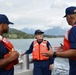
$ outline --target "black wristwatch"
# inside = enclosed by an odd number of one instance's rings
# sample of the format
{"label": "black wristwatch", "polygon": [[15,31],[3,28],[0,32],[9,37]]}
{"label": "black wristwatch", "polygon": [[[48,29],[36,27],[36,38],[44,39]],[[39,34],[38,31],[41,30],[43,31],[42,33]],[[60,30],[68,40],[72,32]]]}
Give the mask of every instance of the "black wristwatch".
{"label": "black wristwatch", "polygon": [[53,54],[53,58],[54,56],[56,59],[57,56],[55,51]]}

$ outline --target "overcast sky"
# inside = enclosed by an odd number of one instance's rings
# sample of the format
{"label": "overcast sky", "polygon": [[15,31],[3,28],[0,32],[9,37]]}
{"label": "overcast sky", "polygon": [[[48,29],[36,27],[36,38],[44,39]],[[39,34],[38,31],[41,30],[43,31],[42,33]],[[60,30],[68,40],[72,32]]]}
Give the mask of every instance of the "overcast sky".
{"label": "overcast sky", "polygon": [[67,28],[69,27],[67,23],[65,18],[62,17],[65,15],[65,9],[70,6],[75,6],[76,4],[76,0],[0,0],[0,13],[3,14],[7,15],[8,16],[10,21],[14,22],[14,25],[10,25],[11,28],[20,29],[18,30],[25,28],[29,28],[29,29],[33,28],[34,29],[38,29],[45,30],[51,28],[55,26],[61,26],[63,28]]}

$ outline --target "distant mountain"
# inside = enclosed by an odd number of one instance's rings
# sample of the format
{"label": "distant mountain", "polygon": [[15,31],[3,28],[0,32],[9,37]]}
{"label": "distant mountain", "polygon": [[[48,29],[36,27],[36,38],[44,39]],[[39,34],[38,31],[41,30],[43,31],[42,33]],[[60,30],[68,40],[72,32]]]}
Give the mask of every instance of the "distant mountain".
{"label": "distant mountain", "polygon": [[34,34],[35,30],[36,29],[31,29],[25,28],[20,31],[22,31],[29,34]]}
{"label": "distant mountain", "polygon": [[[44,34],[47,35],[60,36],[61,36],[65,35],[66,31],[67,30],[69,30],[67,28],[63,29],[61,27],[57,26],[58,27],[53,27],[52,29],[48,29],[44,31]],[[28,34],[34,34],[35,30],[36,29],[31,29],[25,28],[20,31],[22,31]]]}
{"label": "distant mountain", "polygon": [[47,35],[52,35],[57,36],[61,36],[65,35],[66,31],[66,29],[63,29],[58,26],[56,27],[54,27],[51,29],[46,30],[45,33]]}

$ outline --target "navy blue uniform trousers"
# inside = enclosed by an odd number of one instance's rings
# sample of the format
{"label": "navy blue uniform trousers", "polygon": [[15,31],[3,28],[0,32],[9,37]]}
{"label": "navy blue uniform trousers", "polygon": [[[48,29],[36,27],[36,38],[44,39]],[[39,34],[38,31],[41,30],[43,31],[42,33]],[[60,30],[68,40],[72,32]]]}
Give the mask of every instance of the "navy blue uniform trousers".
{"label": "navy blue uniform trousers", "polygon": [[33,74],[34,75],[51,75],[51,69],[50,71],[48,67],[34,67]]}
{"label": "navy blue uniform trousers", "polygon": [[49,70],[49,64],[50,66],[49,60],[45,60],[41,61],[34,61],[34,66],[33,75],[51,75],[51,70]]}

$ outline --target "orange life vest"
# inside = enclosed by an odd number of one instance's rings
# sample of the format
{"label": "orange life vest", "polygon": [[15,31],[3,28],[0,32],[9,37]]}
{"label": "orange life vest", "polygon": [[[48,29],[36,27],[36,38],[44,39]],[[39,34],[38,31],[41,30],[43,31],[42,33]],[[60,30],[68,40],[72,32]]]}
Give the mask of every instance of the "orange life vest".
{"label": "orange life vest", "polygon": [[[70,48],[70,43],[68,39],[69,33],[71,29],[70,30],[69,29],[64,37],[64,51],[71,49]],[[69,58],[72,60],[76,60],[76,57],[71,57],[73,58]]]}
{"label": "orange life vest", "polygon": [[[11,52],[15,51],[14,47],[13,46],[7,38],[3,37],[2,38],[1,40],[0,38],[0,43],[1,41],[6,48],[7,48],[8,52],[8,53],[4,55],[4,59],[5,58],[9,57],[9,52]],[[13,65],[19,64],[17,63],[19,62],[17,58],[16,60],[11,62],[6,66],[5,67],[6,70],[9,70],[15,66]]]}
{"label": "orange life vest", "polygon": [[64,37],[64,50],[66,50],[70,49],[70,43],[68,39],[68,36],[70,31],[69,29]]}
{"label": "orange life vest", "polygon": [[39,45],[36,39],[33,44],[33,50],[32,55],[34,60],[48,60],[50,58],[48,57],[42,56],[41,52],[42,53],[43,52],[47,52],[48,50],[47,45],[47,41],[43,40],[43,43],[42,41]]}

